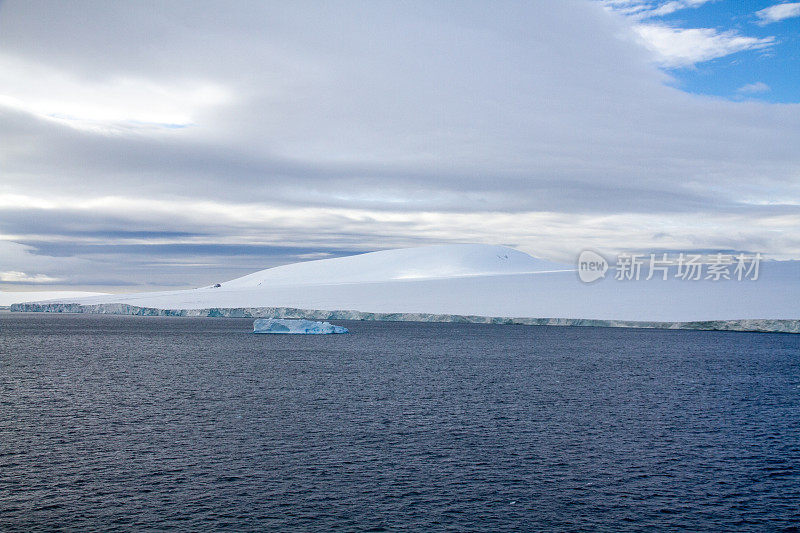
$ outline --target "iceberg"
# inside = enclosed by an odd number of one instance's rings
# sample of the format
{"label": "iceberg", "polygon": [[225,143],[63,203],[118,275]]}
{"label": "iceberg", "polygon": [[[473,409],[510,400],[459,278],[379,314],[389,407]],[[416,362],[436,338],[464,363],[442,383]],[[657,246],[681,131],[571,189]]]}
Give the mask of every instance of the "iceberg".
{"label": "iceberg", "polygon": [[327,322],[312,321],[303,319],[279,319],[272,318],[268,319],[258,319],[254,321],[254,333],[277,334],[338,334],[349,333],[348,329],[341,326],[333,325]]}

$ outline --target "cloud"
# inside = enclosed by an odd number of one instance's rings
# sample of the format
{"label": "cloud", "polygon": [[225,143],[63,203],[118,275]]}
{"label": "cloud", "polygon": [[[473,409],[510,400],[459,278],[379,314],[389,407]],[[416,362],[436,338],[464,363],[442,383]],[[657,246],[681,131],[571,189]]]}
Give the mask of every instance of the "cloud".
{"label": "cloud", "polygon": [[772,46],[775,42],[774,37],[759,38],[743,36],[734,31],[720,32],[711,28],[695,28],[683,29],[660,24],[640,24],[635,26],[635,30],[645,46],[655,54],[659,64],[665,67],[672,68],[689,67],[698,63],[727,56],[739,52],[749,50],[760,50]]}
{"label": "cloud", "polygon": [[14,271],[0,271],[0,282],[11,283],[32,283],[36,284],[61,282],[61,279],[42,274],[29,275],[24,272]]}
{"label": "cloud", "polygon": [[[658,246],[751,249],[782,256],[800,255],[798,211],[800,204],[800,107],[720,100],[681,93],[655,64],[629,21],[591,2],[469,4],[456,11],[447,3],[259,3],[228,6],[174,2],[153,8],[137,3],[86,2],[77,7],[35,2],[4,2],[0,19],[4,90],[14,101],[1,103],[0,266],[1,271],[44,272],[76,287],[129,281],[143,288],[204,285],[323,252],[331,255],[440,242],[510,243],[541,256],[565,259],[584,246],[605,249],[643,247],[659,234]],[[672,61],[682,65],[770,43],[714,30],[672,36]],[[225,98],[193,98],[204,87],[218,88]],[[138,124],[144,121],[187,124],[183,129]],[[74,109],[63,120],[49,116],[59,109]]]}
{"label": "cloud", "polygon": [[651,16],[664,16],[688,8],[697,8],[709,2],[711,0],[673,0],[661,4],[650,12]]}
{"label": "cloud", "polygon": [[656,2],[645,0],[603,0],[602,4],[606,9],[622,15],[633,23],[633,29],[642,45],[653,53],[656,61],[661,67],[670,69],[692,67],[697,64],[744,51],[765,49],[775,44],[774,36],[760,38],[741,35],[735,30],[722,31],[712,28],[686,28],[653,21],[682,10],[698,8],[714,0],[675,0]]}
{"label": "cloud", "polygon": [[755,82],[753,83],[747,84],[737,89],[737,93],[748,94],[753,94],[766,92],[770,91],[770,87],[766,84],[762,82]]}
{"label": "cloud", "polygon": [[671,0],[656,2],[649,0],[601,0],[602,4],[608,9],[628,17],[635,20],[663,17],[685,9],[699,8],[703,5],[716,0]]}
{"label": "cloud", "polygon": [[[51,66],[29,62],[0,53],[0,106],[29,113],[37,117],[58,122],[73,128],[109,132],[148,129],[170,129],[191,126],[201,108],[224,104],[229,97],[225,88],[220,85],[199,80],[163,81],[120,75],[98,80],[86,80]],[[52,92],[51,87],[58,87],[58,94]]]}
{"label": "cloud", "polygon": [[800,2],[794,3],[783,3],[774,5],[756,12],[755,14],[759,19],[759,24],[763,25],[783,20],[800,16]]}
{"label": "cloud", "polygon": [[[58,275],[86,288],[113,280],[125,280],[146,287],[157,281],[159,286],[198,286],[235,277],[263,268],[306,259],[316,252],[334,257],[372,250],[448,242],[506,243],[546,258],[570,261],[581,247],[590,245],[602,250],[645,249],[654,243],[678,249],[721,246],[725,248],[780,252],[788,256],[800,253],[800,205],[731,204],[727,209],[710,212],[699,202],[694,210],[636,213],[527,211],[523,212],[414,212],[324,207],[296,209],[255,204],[178,201],[169,204],[117,197],[113,202],[92,202],[92,209],[30,208],[31,218],[43,218],[34,235],[20,236],[33,260],[52,260]],[[133,230],[136,223],[175,228],[190,226],[203,231],[193,235],[177,232],[149,236]],[[14,210],[0,210],[1,230],[17,219]],[[129,228],[129,232],[109,231],[105,235],[87,230],[95,226]],[[130,218],[119,218],[115,220],[111,213],[127,213]],[[19,205],[32,205],[24,198],[16,198]],[[73,232],[75,226],[88,229],[82,233]],[[65,261],[83,261],[67,268]],[[68,204],[79,204],[78,199],[64,199]]]}

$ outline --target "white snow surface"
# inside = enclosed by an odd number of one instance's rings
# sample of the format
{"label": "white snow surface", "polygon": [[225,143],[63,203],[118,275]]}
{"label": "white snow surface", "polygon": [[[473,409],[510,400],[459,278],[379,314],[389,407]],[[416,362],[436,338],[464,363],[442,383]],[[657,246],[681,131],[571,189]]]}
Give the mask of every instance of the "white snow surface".
{"label": "white snow surface", "polygon": [[35,302],[46,300],[52,300],[56,299],[60,301],[67,299],[106,295],[108,293],[76,291],[22,291],[16,292],[0,291],[0,306],[5,307],[16,303]]}
{"label": "white snow surface", "polygon": [[256,319],[254,322],[254,333],[275,334],[342,334],[350,332],[344,327],[331,324],[327,322],[312,321],[303,319],[279,319],[271,318],[269,319]]}
{"label": "white snow surface", "polygon": [[487,245],[439,245],[425,247],[389,250],[331,259],[316,260],[270,268],[220,284],[223,288],[233,289],[266,287],[333,284],[368,283],[409,280],[436,279],[494,275],[531,273],[535,272],[570,269],[571,267],[549,262],[508,247]]}
{"label": "white snow surface", "polygon": [[657,321],[733,320],[744,319],[800,319],[800,262],[763,262],[759,279],[755,281],[700,281],[664,280],[616,281],[611,270],[604,280],[589,284],[581,283],[572,265],[562,265],[546,261],[507,247],[488,245],[443,245],[376,252],[342,258],[304,262],[264,270],[214,286],[186,290],[60,299],[64,303],[97,304],[118,303],[163,309],[282,307],[324,310],[348,310],[382,313],[424,313],[516,317]]}

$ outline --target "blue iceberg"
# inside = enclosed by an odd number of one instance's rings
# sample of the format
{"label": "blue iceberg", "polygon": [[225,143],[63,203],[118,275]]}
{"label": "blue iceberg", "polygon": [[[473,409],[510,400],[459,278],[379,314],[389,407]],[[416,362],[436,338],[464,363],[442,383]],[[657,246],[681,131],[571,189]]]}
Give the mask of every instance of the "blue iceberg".
{"label": "blue iceberg", "polygon": [[254,333],[277,334],[340,334],[350,332],[346,328],[325,322],[312,321],[303,319],[258,319],[254,321]]}

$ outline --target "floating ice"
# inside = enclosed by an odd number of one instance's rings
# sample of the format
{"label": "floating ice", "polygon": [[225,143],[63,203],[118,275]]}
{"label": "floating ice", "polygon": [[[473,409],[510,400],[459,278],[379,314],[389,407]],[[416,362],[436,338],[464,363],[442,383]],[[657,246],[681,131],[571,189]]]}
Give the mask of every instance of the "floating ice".
{"label": "floating ice", "polygon": [[256,319],[254,322],[254,333],[281,334],[333,334],[348,333],[347,329],[341,326],[333,325],[327,322],[322,322],[299,319]]}

